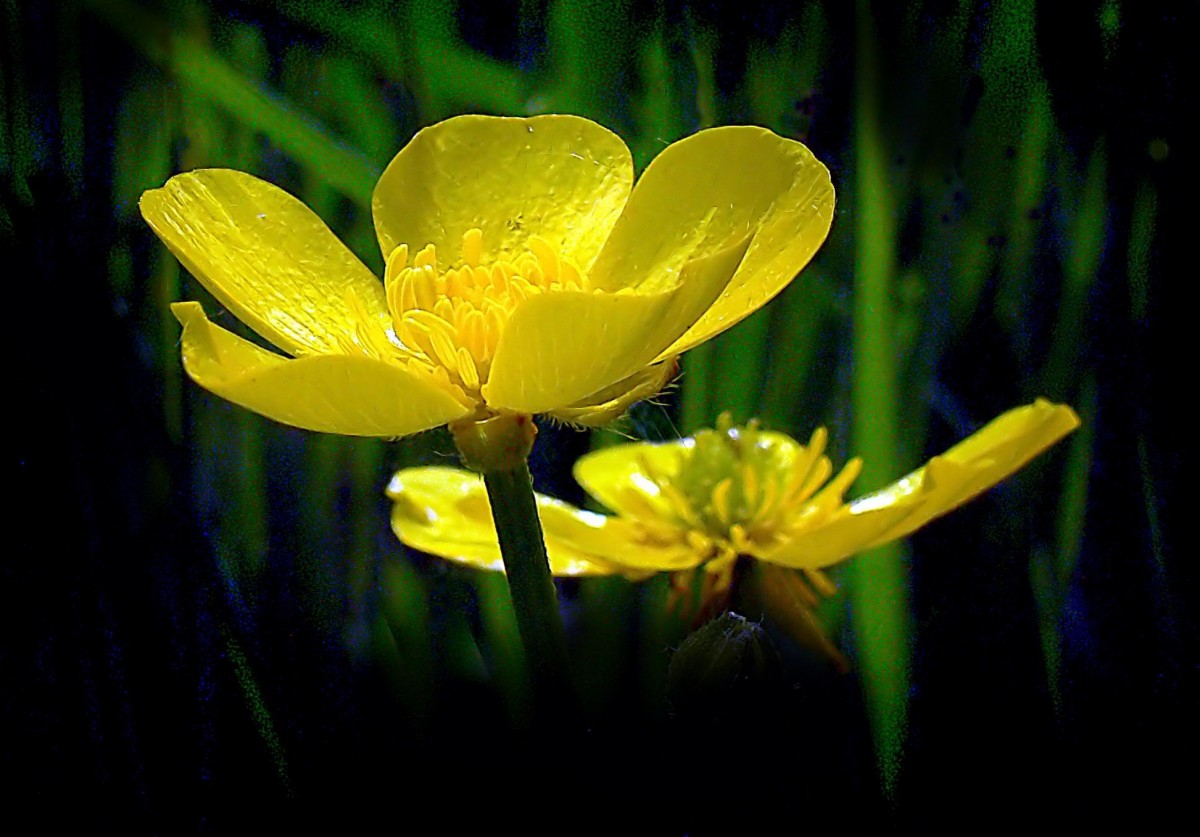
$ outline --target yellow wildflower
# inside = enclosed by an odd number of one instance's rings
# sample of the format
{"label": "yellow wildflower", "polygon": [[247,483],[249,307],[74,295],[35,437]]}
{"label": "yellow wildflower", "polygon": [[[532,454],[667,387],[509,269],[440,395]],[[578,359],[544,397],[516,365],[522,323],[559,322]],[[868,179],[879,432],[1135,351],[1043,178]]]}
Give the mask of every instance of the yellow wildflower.
{"label": "yellow wildflower", "polygon": [[827,235],[835,199],[827,170],[804,146],[757,127],[735,126],[704,130],[664,149],[634,186],[630,154],[618,136],[582,117],[551,115],[526,119],[462,115],[422,130],[390,163],[374,190],[371,210],[387,268],[382,284],[309,208],[283,190],[243,172],[209,169],[180,174],[141,197],[142,214],[158,236],[224,307],[291,358],[278,355],[211,323],[197,301],[172,305],[183,328],[182,359],[192,380],[222,397],[290,426],[351,435],[397,437],[455,421],[544,413],[584,425],[605,422],[667,383],[678,354],[735,324],[775,296],[809,260]]}
{"label": "yellow wildflower", "polygon": [[[843,496],[861,470],[861,459],[852,459],[836,476],[824,451],[827,433],[819,427],[805,446],[784,434],[762,430],[755,423],[733,427],[726,417],[717,428],[669,443],[635,443],[606,448],[581,457],[574,469],[576,480],[615,516],[597,515],[544,496],[538,499],[551,567],[557,575],[623,574],[636,579],[664,570],[689,581],[693,571],[704,569],[706,597],[728,589],[735,561],[743,555],[775,566],[806,571],[819,592],[830,592],[827,581],[817,571],[868,549],[905,536],[1006,478],[1079,425],[1072,409],[1042,399],[1001,415],[976,433],[889,486],[846,503]],[[503,569],[481,479],[453,468],[427,467],[399,471],[387,489],[394,502],[392,525],[401,540],[414,548],[473,566],[497,570]]]}

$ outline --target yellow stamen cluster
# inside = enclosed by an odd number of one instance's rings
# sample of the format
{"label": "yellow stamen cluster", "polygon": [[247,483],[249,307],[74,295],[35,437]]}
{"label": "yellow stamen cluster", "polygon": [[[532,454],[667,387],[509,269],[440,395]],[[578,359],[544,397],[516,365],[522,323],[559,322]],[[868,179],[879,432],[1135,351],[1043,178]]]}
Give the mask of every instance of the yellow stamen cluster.
{"label": "yellow stamen cluster", "polygon": [[[678,460],[669,471],[646,458],[642,466],[690,547],[710,556],[705,565],[719,589],[727,584],[737,556],[758,553],[840,507],[844,493],[861,471],[861,460],[854,459],[831,481],[832,465],[824,453],[828,435],[823,427],[816,430],[805,448],[781,443],[778,436],[761,432],[755,420],[744,426],[734,426],[727,414],[721,417],[715,430],[699,431],[680,452]],[[661,540],[663,532],[647,533]]]}
{"label": "yellow stamen cluster", "polygon": [[399,359],[436,377],[469,405],[482,403],[481,387],[486,383],[501,335],[515,307],[530,297],[550,291],[587,289],[586,279],[547,242],[536,235],[527,240],[528,251],[512,260],[499,259],[484,265],[482,231],[476,227],[463,234],[461,263],[440,271],[435,246],[427,245],[415,255],[410,266],[408,245],[400,245],[388,257],[385,275],[385,290],[394,334],[393,351],[399,347]]}

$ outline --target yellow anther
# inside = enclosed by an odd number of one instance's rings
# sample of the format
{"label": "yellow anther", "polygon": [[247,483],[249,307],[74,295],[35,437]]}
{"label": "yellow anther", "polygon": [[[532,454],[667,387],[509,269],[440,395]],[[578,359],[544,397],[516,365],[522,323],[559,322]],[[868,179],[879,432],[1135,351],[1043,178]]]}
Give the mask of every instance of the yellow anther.
{"label": "yellow anther", "polygon": [[462,241],[462,250],[464,263],[471,267],[477,267],[480,263],[482,256],[482,231],[478,228],[472,228],[464,233]]}
{"label": "yellow anther", "polygon": [[712,541],[696,530],[688,529],[685,534],[685,538],[689,546],[699,554],[706,554],[712,551],[713,547]]}
{"label": "yellow anther", "polygon": [[812,502],[821,505],[838,505],[842,503],[845,492],[859,475],[861,472],[863,463],[861,458],[856,457],[850,460],[838,475],[826,485]]}
{"label": "yellow anther", "polygon": [[449,370],[457,370],[457,349],[451,336],[447,333],[448,329],[439,328],[430,331],[429,336],[437,362]]}
{"label": "yellow anther", "polygon": [[565,288],[577,289],[582,286],[581,278],[577,270],[568,262],[564,262],[560,261],[560,276],[562,283]]}
{"label": "yellow anther", "polygon": [[716,512],[717,518],[723,525],[728,526],[732,519],[730,504],[730,493],[732,489],[732,478],[726,477],[717,484],[713,490],[711,501],[712,508]]}
{"label": "yellow anther", "polygon": [[457,357],[457,367],[460,378],[468,390],[477,390],[480,385],[480,380],[474,360],[470,351],[463,346],[459,346],[456,353]]}
{"label": "yellow anther", "polygon": [[832,473],[832,464],[827,457],[821,456],[808,470],[806,476],[801,480],[797,480],[791,485],[787,504],[794,505],[804,502],[810,498],[816,490],[822,486],[829,478]]}
{"label": "yellow anther", "polygon": [[744,463],[741,468],[742,474],[742,489],[746,504],[749,508],[753,508],[757,505],[759,497],[759,476],[757,470],[748,463]]}
{"label": "yellow anther", "polygon": [[729,530],[729,538],[735,551],[739,554],[744,554],[748,553],[753,545],[748,535],[745,527],[739,523],[734,523]]}
{"label": "yellow anther", "polygon": [[759,501],[758,507],[753,519],[758,520],[767,518],[775,511],[776,505],[779,498],[779,487],[778,482],[774,479],[769,479],[764,481],[762,488],[762,495]]}
{"label": "yellow anther", "polygon": [[546,240],[539,235],[529,236],[529,247],[538,260],[538,264],[547,284],[552,284],[558,280],[558,255]]}
{"label": "yellow anther", "polygon": [[680,521],[694,527],[698,527],[701,523],[687,498],[681,490],[673,484],[659,482],[664,497],[668,500],[671,510]]}
{"label": "yellow anther", "polygon": [[413,269],[409,275],[408,280],[413,285],[414,307],[426,310],[432,310],[438,299],[437,278],[432,269],[427,266],[422,266]]}
{"label": "yellow anther", "polygon": [[418,252],[414,259],[414,267],[422,267],[427,266],[432,268],[436,271],[437,260],[436,255],[436,247],[432,244],[428,244]]}
{"label": "yellow anther", "polygon": [[399,275],[407,266],[409,249],[406,244],[401,244],[395,248],[387,258],[385,273],[385,281],[389,284],[397,279]]}
{"label": "yellow anther", "polygon": [[465,313],[459,328],[462,345],[477,359],[484,360],[484,316],[476,307]]}

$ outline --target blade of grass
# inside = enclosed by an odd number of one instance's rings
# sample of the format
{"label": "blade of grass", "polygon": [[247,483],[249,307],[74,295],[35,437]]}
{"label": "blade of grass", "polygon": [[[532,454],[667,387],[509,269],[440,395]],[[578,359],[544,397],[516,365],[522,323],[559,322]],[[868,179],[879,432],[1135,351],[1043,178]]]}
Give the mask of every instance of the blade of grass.
{"label": "blade of grass", "polygon": [[[1070,441],[1056,517],[1057,527],[1054,552],[1050,561],[1050,574],[1042,573],[1035,577],[1035,598],[1040,607],[1039,620],[1050,692],[1057,713],[1062,713],[1061,646],[1061,622],[1067,594],[1082,548],[1097,415],[1097,387],[1094,374],[1089,373],[1085,379],[1079,397],[1081,426]],[[1050,608],[1041,609],[1043,602]]]}
{"label": "blade of grass", "polygon": [[87,4],[150,59],[164,66],[186,86],[190,93],[210,101],[248,128],[262,133],[274,144],[362,207],[369,207],[371,194],[381,170],[360,152],[336,138],[325,128],[280,95],[248,79],[201,42],[185,32],[170,32],[166,24],[124,0],[86,0]]}
{"label": "blade of grass", "polygon": [[1086,178],[1081,192],[1069,210],[1071,216],[1063,240],[1063,291],[1053,332],[1053,340],[1042,372],[1040,392],[1067,392],[1083,344],[1084,328],[1087,322],[1088,298],[1091,287],[1097,280],[1101,267],[1108,222],[1107,191],[1107,157],[1103,137],[1097,141],[1088,162]]}
{"label": "blade of grass", "polygon": [[278,777],[287,796],[295,797],[291,782],[286,752],[263,694],[254,676],[253,669],[240,644],[230,630],[222,624],[222,632],[227,655],[230,661],[255,725],[271,759]]}
{"label": "blade of grass", "polygon": [[484,637],[483,650],[487,655],[487,664],[494,682],[505,702],[513,729],[527,732],[533,725],[533,695],[530,689],[530,675],[507,581],[503,573],[477,572],[473,576],[478,594],[479,611]]}
{"label": "blade of grass", "polygon": [[[853,422],[853,447],[865,460],[860,486],[868,491],[882,486],[900,470],[897,460],[897,373],[892,343],[893,327],[892,297],[896,240],[895,205],[887,172],[888,155],[880,121],[880,94],[876,39],[869,3],[859,0],[857,7],[855,121],[854,125],[856,218],[855,229],[853,346],[854,378],[852,386]],[[910,670],[907,579],[902,546],[893,545],[862,554],[850,565],[850,599],[856,646],[885,792],[893,794],[899,774],[907,719],[907,695]]]}

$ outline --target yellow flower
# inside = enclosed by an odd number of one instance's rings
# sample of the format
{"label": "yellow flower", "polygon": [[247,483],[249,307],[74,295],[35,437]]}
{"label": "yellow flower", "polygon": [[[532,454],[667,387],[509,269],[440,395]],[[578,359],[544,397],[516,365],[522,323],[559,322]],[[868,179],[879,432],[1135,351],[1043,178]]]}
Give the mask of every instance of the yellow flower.
{"label": "yellow flower", "polygon": [[389,163],[371,200],[376,233],[387,265],[382,284],[300,200],[244,172],[210,169],[181,174],[141,198],[141,212],[157,235],[224,307],[288,356],[277,355],[210,322],[197,301],[171,306],[183,325],[183,364],[194,381],[222,397],[291,426],[350,435],[397,437],[459,420],[544,412],[573,423],[602,423],[660,389],[673,373],[675,356],[738,322],[777,294],[809,260],[827,235],[835,198],[827,171],[804,146],[761,128],[738,126],[705,130],[663,149],[634,187],[630,153],[617,135],[581,117],[550,115],[526,119],[462,115],[423,130]]}
{"label": "yellow flower", "polygon": [[[816,571],[871,548],[905,536],[1003,480],[1077,427],[1079,420],[1071,408],[1042,400],[1008,411],[928,464],[880,490],[845,503],[844,494],[861,470],[861,459],[852,459],[836,476],[824,451],[827,433],[820,427],[805,446],[784,434],[759,429],[755,423],[732,427],[726,417],[718,427],[675,442],[626,444],[584,455],[573,470],[582,487],[616,515],[598,515],[540,495],[539,506],[552,570],[558,575],[622,574],[637,579],[662,571],[687,575],[702,567],[709,594],[727,589],[737,557],[747,556],[774,566],[807,571],[819,591],[828,584]],[[387,489],[394,502],[392,528],[403,542],[423,551],[480,568],[503,569],[481,479],[453,468],[427,467],[399,471]]]}

